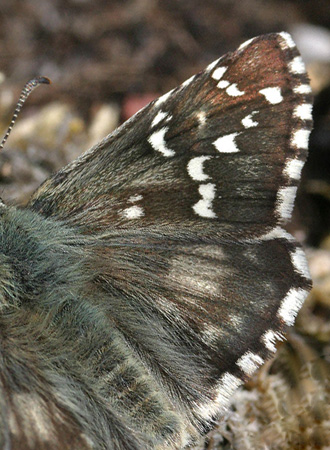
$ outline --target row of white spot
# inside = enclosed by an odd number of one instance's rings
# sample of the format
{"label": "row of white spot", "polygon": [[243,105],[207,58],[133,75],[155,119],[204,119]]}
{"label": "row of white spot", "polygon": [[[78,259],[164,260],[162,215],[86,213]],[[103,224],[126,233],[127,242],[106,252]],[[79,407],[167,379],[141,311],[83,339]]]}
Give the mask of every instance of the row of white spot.
{"label": "row of white spot", "polygon": [[[295,186],[288,186],[280,189],[277,195],[276,209],[279,217],[285,220],[290,219],[293,208],[297,189]],[[292,133],[290,141],[290,145],[295,149],[307,150],[310,132],[310,130],[302,127],[304,125],[299,125]],[[298,159],[291,159],[286,162],[284,173],[290,180],[299,180],[304,163]],[[293,110],[293,117],[304,121],[312,120],[312,105],[303,101]],[[306,73],[306,69],[301,57],[297,55],[288,65],[288,70],[294,75],[300,75]],[[281,38],[279,42],[282,50],[286,50],[295,48],[295,44],[290,35],[284,32],[280,34]],[[311,93],[311,87],[307,84],[297,84],[293,90],[296,95],[305,95]]]}
{"label": "row of white spot", "polygon": [[[297,188],[293,185],[280,189],[277,196],[276,209],[279,217],[285,220],[290,219],[292,211]],[[202,196],[202,200],[197,203],[194,207],[195,212],[203,217],[215,218],[217,216],[212,209],[212,201],[215,196],[215,185],[207,184],[209,185],[200,186],[199,191]],[[233,153],[240,152],[235,140],[240,133],[236,132],[218,138],[213,144],[219,152],[226,153]],[[216,68],[212,74],[212,78],[218,81],[217,88],[226,88],[227,94],[232,96],[243,95],[244,91],[239,91],[236,84],[231,84],[226,80],[221,80],[228,67],[222,66]],[[290,144],[295,148],[307,150],[310,130],[301,128],[293,131]],[[294,180],[300,179],[300,174],[304,163],[297,159],[291,159],[287,161],[284,172],[288,177]],[[281,103],[283,99],[280,87],[269,87],[260,90],[259,93],[263,95],[269,103],[273,105]],[[312,120],[312,104],[302,103],[296,107],[293,113],[294,117],[303,120]],[[301,57],[296,57],[289,63],[288,68],[291,73],[296,74],[300,74],[305,73],[305,68]],[[245,128],[249,128],[258,125],[258,122],[252,120],[252,115],[259,111],[254,111],[243,119],[242,123]],[[305,94],[311,92],[310,86],[299,84],[294,89],[295,94]],[[280,33],[286,44],[293,49],[294,43],[290,36],[286,33]],[[208,66],[208,71],[212,71],[219,61],[216,61]],[[192,170],[188,170],[191,176],[195,179]],[[201,173],[201,169],[197,169],[197,174]],[[287,48],[282,42],[282,49]],[[241,47],[242,48],[246,47],[247,43]],[[191,167],[196,167],[195,162]],[[233,88],[233,91],[228,89]],[[205,161],[200,160],[201,163]]]}
{"label": "row of white spot", "polygon": [[[165,139],[165,135],[170,127],[166,126],[152,133],[148,139],[148,141],[154,149],[159,152],[166,157],[171,157],[175,155],[175,153],[172,149],[168,148]],[[163,120],[163,121],[168,122],[173,117],[167,113],[160,110],[153,120],[151,125],[152,127],[156,126],[159,122]]]}
{"label": "row of white spot", "polygon": [[[298,290],[292,289],[282,301],[279,310],[277,314],[279,319],[284,321],[289,326],[293,325],[297,314],[304,300],[308,294],[308,292],[300,289]],[[310,274],[305,254],[301,248],[296,247],[294,251],[290,252],[290,256],[293,267],[296,273],[308,280],[310,279]],[[275,227],[268,233],[256,239],[256,241],[268,241],[276,239],[282,239],[293,243],[295,241],[292,235],[280,227]],[[265,346],[270,350],[272,348]]]}
{"label": "row of white spot", "polygon": [[[211,207],[216,194],[216,185],[212,183],[208,183],[206,184],[201,184],[198,189],[201,196],[201,198],[193,207],[194,212],[201,217],[210,218],[217,218],[216,214]],[[194,181],[204,181],[210,178],[204,171],[203,165],[205,161],[214,157],[210,156],[198,156],[200,157],[195,157],[190,160],[187,167],[188,173]],[[240,152],[235,140],[240,133],[236,132],[218,138],[213,144],[220,153],[233,153]],[[241,122],[245,129],[258,126],[258,122],[253,120],[253,115],[258,113],[258,111],[253,111],[253,112],[244,117]]]}
{"label": "row of white spot", "polygon": [[[216,218],[216,215],[212,209],[212,202],[215,197],[215,185],[211,183],[199,186],[199,192],[202,198],[193,206],[194,212],[202,217],[212,218]],[[277,211],[280,217],[287,220],[291,215],[296,191],[296,187],[289,186],[280,190],[278,194]],[[166,157],[172,157],[176,153],[166,145],[165,135],[170,127],[164,127],[156,131],[147,139],[153,148],[161,153]],[[218,138],[213,144],[220,153],[235,153],[240,151],[235,141],[240,132],[235,132]],[[192,159],[188,165],[188,172],[194,180],[202,181],[208,178],[203,172],[202,166],[204,162],[209,157],[198,157]],[[309,130],[299,129],[294,132],[292,137],[291,144],[298,148],[307,149],[308,144]],[[283,98],[279,87],[269,87],[259,91],[266,99],[271,104],[277,104],[281,102]],[[299,179],[303,163],[296,159],[288,161],[284,172],[293,179]],[[308,104],[302,104],[297,106],[294,112],[294,116],[303,120],[307,120],[311,119],[312,105]],[[218,87],[223,88],[227,87],[226,91],[228,95],[243,95],[245,92],[239,91],[236,84],[230,84],[225,80],[221,80],[226,82],[226,86],[218,84]],[[254,111],[242,119],[241,123],[246,129],[257,126],[259,122],[253,121],[253,115],[259,111]],[[153,127],[162,120],[169,121],[172,117],[168,114],[160,110],[152,122]],[[218,81],[225,73],[228,67],[217,67],[211,76]],[[308,92],[311,88],[307,85],[300,85],[295,88],[297,92]],[[298,62],[292,65],[292,71],[301,66]],[[193,77],[183,84],[188,85],[194,78]],[[214,62],[207,69],[214,67]]]}
{"label": "row of white spot", "polygon": [[[197,411],[204,420],[211,420],[216,414],[224,412],[228,406],[230,398],[236,389],[244,383],[242,379],[226,371],[220,379],[217,385],[215,399],[210,403],[198,405]],[[283,318],[290,317],[289,325],[292,325],[295,317],[308,293],[302,289],[291,289],[283,300],[278,315]],[[259,355],[250,351],[246,351],[236,362],[237,366],[247,375],[250,376],[264,363],[264,359]],[[261,336],[261,341],[269,351],[276,352],[276,342],[284,339],[283,333],[269,329]]]}
{"label": "row of white spot", "polygon": [[[278,310],[277,315],[278,319],[289,326],[293,325],[297,314],[308,292],[302,289],[291,289],[283,299]],[[292,251],[290,253],[291,262],[295,272],[306,279],[310,279],[310,275],[306,258],[302,249],[297,247]],[[282,239],[294,243],[295,241],[293,236],[280,227],[275,227],[270,233],[252,240],[248,238],[245,242],[251,244],[255,243],[257,245],[263,241],[271,241],[275,239]],[[203,331],[203,335],[205,343],[208,344],[216,341],[221,334],[219,334],[219,329],[215,328],[211,325],[207,325]],[[264,343],[268,350],[275,351],[275,348],[273,340],[268,338],[273,335],[270,329],[261,340]],[[242,322],[240,316],[234,315],[230,315],[230,320],[236,327]],[[248,368],[244,369],[241,364],[238,365],[248,374]]]}
{"label": "row of white spot", "polygon": [[[226,409],[227,404],[232,393],[244,382],[239,378],[227,372],[221,378],[218,384],[216,399],[213,404],[200,405],[198,410],[204,419],[210,419],[217,413]],[[291,288],[281,302],[277,315],[279,319],[289,326],[293,325],[296,317],[308,293],[305,289]],[[246,375],[251,376],[264,362],[263,358],[259,355],[250,351],[246,351],[236,362],[237,365]],[[307,279],[311,279],[305,255],[301,248],[297,247],[290,255],[293,266],[295,271]],[[284,339],[283,333],[269,329],[260,338],[261,343],[271,352],[276,352],[276,342]],[[261,240],[285,239],[294,243],[294,238],[282,228],[278,227],[271,232],[264,236]]]}
{"label": "row of white spot", "polygon": [[[282,301],[279,309],[277,313],[278,318],[284,322],[287,326],[292,326],[305,298],[308,296],[308,292],[302,289],[296,289],[292,288]],[[296,273],[308,280],[310,279],[310,274],[305,254],[301,248],[296,247],[294,251],[290,252],[290,256],[293,267]],[[260,241],[264,241],[276,239],[283,239],[294,243],[294,238],[281,227],[275,227],[272,231],[263,236],[258,239]],[[271,345],[270,347],[265,343],[267,348],[272,351]]]}
{"label": "row of white spot", "polygon": [[[220,379],[217,386],[214,400],[197,406],[197,411],[204,420],[211,420],[217,413],[222,413],[227,409],[230,398],[236,389],[243,384],[242,380],[229,372],[225,372]],[[278,318],[282,320],[288,325],[293,325],[296,316],[308,294],[304,289],[291,288],[282,301],[277,314]],[[296,188],[290,186],[279,189],[277,200],[277,207],[280,217],[287,218],[291,215]],[[250,375],[264,362],[261,356],[248,350],[235,362],[245,374]],[[305,256],[301,248],[297,248],[290,254],[294,269],[308,280],[310,277]],[[309,130],[302,128],[293,131],[290,143],[292,147],[299,149],[308,149]],[[276,341],[285,339],[283,335],[277,331],[270,329],[261,336],[261,341],[269,351],[276,352]],[[298,180],[304,163],[297,159],[291,159],[286,162],[284,173],[289,179]],[[312,120],[312,104],[302,103],[296,107],[293,113],[294,117],[303,120]],[[268,240],[281,238],[293,241],[292,236],[280,227],[276,227],[258,240]],[[266,88],[261,92],[269,102],[275,104],[281,102],[281,92],[276,88]],[[305,67],[300,57],[295,57],[289,65],[289,71],[294,74],[305,74]],[[295,45],[289,33],[278,33],[281,38],[279,42],[282,50],[293,49]],[[294,89],[294,93],[303,95],[311,92],[310,86],[306,84],[299,84]],[[195,162],[191,162],[192,167],[196,166],[194,173],[201,178],[201,182],[205,178],[202,171]],[[240,50],[245,48],[255,39],[251,39],[240,46]],[[216,66],[217,61],[208,67],[210,71]],[[200,161],[201,165],[206,159]]]}
{"label": "row of white spot", "polygon": [[[302,289],[291,288],[281,302],[280,307],[277,313],[277,317],[287,325],[292,326],[299,311],[308,292]],[[254,371],[264,362],[260,356],[248,351],[235,363],[248,375],[252,375]],[[305,255],[302,249],[296,246],[295,250],[290,253],[291,260],[295,271],[306,279],[310,279],[309,271]],[[270,329],[261,337],[261,341],[269,351],[273,352],[277,351],[275,346],[276,340],[281,340],[281,334]],[[278,230],[277,238],[278,237],[293,241],[293,237],[283,230],[283,234]],[[205,331],[213,341],[213,336],[218,334],[216,329],[213,334],[207,328]],[[231,320],[238,320],[235,315]]]}
{"label": "row of white spot", "polygon": [[133,205],[121,211],[120,215],[124,218],[129,219],[137,219],[143,216],[144,215],[144,211],[142,207],[135,204],[135,203],[140,201],[143,199],[143,195],[137,194],[137,195],[130,196],[128,200],[129,203],[133,203]]}

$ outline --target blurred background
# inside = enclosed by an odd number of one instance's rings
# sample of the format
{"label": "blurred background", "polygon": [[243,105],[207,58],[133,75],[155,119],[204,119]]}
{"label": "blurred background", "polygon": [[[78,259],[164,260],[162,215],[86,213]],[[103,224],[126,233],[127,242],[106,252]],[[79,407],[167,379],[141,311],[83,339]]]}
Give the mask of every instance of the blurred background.
{"label": "blurred background", "polygon": [[295,329],[290,331],[288,342],[281,345],[275,359],[269,362],[234,399],[227,418],[208,436],[199,443],[198,449],[330,449],[330,443],[330,206],[330,0],[226,0],[117,0],[0,0],[0,132],[5,133],[21,90],[26,81],[38,75],[50,77],[52,85],[39,87],[30,97],[0,157],[0,197],[7,202],[23,204],[43,180],[101,139],[148,102],[179,84],[227,51],[233,50],[243,41],[260,34],[284,30],[291,32],[306,63],[315,97],[314,114],[315,127],[310,140],[310,155],[304,171],[293,222],[290,229],[306,248],[314,284],[314,288],[299,316]]}

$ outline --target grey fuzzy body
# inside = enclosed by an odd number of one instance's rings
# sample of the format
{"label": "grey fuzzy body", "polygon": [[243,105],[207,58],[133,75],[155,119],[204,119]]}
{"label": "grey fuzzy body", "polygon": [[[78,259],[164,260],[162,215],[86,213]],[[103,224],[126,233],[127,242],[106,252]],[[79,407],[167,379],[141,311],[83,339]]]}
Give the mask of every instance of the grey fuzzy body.
{"label": "grey fuzzy body", "polygon": [[[115,294],[109,294],[105,301],[104,287],[97,277],[97,264],[103,265],[102,258],[96,259],[97,248],[104,250],[104,244],[87,237],[78,238],[70,229],[51,220],[40,219],[37,214],[13,208],[6,208],[1,210],[1,260],[2,280],[0,329],[1,335],[1,432],[2,448],[109,448],[150,448],[170,444],[182,425],[154,378],[133,353],[132,349],[120,331],[116,330],[112,318],[111,309],[118,306],[118,298],[111,301]],[[129,311],[125,311],[126,321],[130,320]]]}

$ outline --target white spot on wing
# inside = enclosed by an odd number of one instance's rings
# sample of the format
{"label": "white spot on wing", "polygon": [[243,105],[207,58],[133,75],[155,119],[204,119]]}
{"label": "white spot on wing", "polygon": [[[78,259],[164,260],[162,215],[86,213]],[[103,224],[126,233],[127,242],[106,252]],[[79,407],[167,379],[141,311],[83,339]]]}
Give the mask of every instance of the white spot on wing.
{"label": "white spot on wing", "polygon": [[225,80],[220,80],[218,84],[217,85],[218,88],[223,89],[227,88],[230,84],[229,81]]}
{"label": "white spot on wing", "polygon": [[167,147],[166,144],[165,139],[165,135],[169,128],[165,127],[153,133],[148,139],[149,142],[155,150],[161,153],[165,156],[167,157],[171,157],[175,155],[175,152]]}
{"label": "white spot on wing", "polygon": [[307,103],[303,103],[305,104],[298,105],[295,109],[293,113],[294,116],[299,118],[303,120],[312,120],[312,105]]}
{"label": "white spot on wing", "polygon": [[193,80],[195,77],[195,75],[194,75],[181,84],[181,87],[185,87],[189,85]]}
{"label": "white spot on wing", "polygon": [[171,91],[170,91],[157,99],[154,106],[158,106],[163,103],[172,95],[173,91],[172,89]]}
{"label": "white spot on wing", "polygon": [[312,92],[312,91],[311,87],[307,84],[302,84],[293,88],[294,93],[299,94],[308,94]]}
{"label": "white spot on wing", "polygon": [[295,240],[292,235],[282,228],[280,227],[275,227],[269,232],[259,237],[258,240],[263,241],[271,240],[276,239],[283,239],[287,240],[291,242]]}
{"label": "white spot on wing", "polygon": [[204,126],[206,122],[206,115],[204,111],[201,111],[197,113],[197,118],[199,122],[199,126]]}
{"label": "white spot on wing", "polygon": [[229,400],[233,393],[239,386],[243,384],[242,380],[228,372],[226,372],[221,378],[218,385],[217,390],[217,399],[220,404],[225,403]]}
{"label": "white spot on wing", "polygon": [[278,214],[282,219],[286,220],[290,218],[291,216],[294,204],[297,188],[296,186],[289,186],[279,189],[279,190],[277,194],[277,200],[276,209]]}
{"label": "white spot on wing", "polygon": [[214,401],[209,401],[204,404],[198,406],[196,411],[199,416],[206,420],[212,420],[216,414],[223,412],[228,406],[231,397],[238,387],[243,384],[242,380],[226,371],[221,377],[216,388],[215,397]]}
{"label": "white spot on wing", "polygon": [[227,94],[230,96],[236,97],[237,96],[241,96],[245,94],[245,92],[244,91],[240,91],[237,87],[237,84],[231,84],[226,90]]}
{"label": "white spot on wing", "polygon": [[223,136],[214,141],[213,144],[219,152],[224,153],[234,153],[239,152],[239,148],[237,146],[235,142],[235,138],[240,134],[238,132]]}
{"label": "white spot on wing", "polygon": [[252,38],[248,40],[241,44],[238,48],[238,50],[241,50],[248,46],[255,38]]}
{"label": "white spot on wing", "polygon": [[298,148],[307,150],[308,148],[308,144],[309,140],[310,130],[301,129],[294,132],[291,141],[291,145],[292,145]]}
{"label": "white spot on wing", "polygon": [[276,352],[276,341],[283,341],[284,337],[281,333],[273,331],[274,330],[269,329],[269,330],[265,332],[261,339],[267,349],[274,353]]}
{"label": "white spot on wing", "polygon": [[278,34],[284,39],[284,43],[280,41],[280,45],[283,50],[285,50],[289,48],[291,49],[295,47],[296,46],[290,34],[286,32],[282,32]]}
{"label": "white spot on wing", "polygon": [[289,70],[294,74],[302,74],[306,72],[305,66],[301,56],[297,56],[288,64]]}
{"label": "white spot on wing", "polygon": [[301,248],[297,247],[292,253],[291,251],[291,259],[294,267],[297,272],[307,279],[311,279],[310,274],[308,266],[306,257],[304,252]]}
{"label": "white spot on wing", "polygon": [[217,64],[219,62],[220,58],[216,60],[211,63],[206,67],[206,71],[208,71],[208,72],[212,70]]}
{"label": "white spot on wing", "polygon": [[169,116],[168,118],[168,113],[161,111],[160,110],[153,120],[151,125],[152,127],[156,125],[161,121],[166,118],[167,118],[168,121],[171,117]]}
{"label": "white spot on wing", "polygon": [[264,361],[260,356],[249,351],[248,351],[238,359],[236,363],[245,374],[250,375],[251,375],[256,371],[258,367],[264,363]]}
{"label": "white spot on wing", "polygon": [[138,206],[135,205],[128,208],[127,208],[121,212],[122,216],[128,219],[136,219],[142,217],[144,214],[144,212],[142,208]]}
{"label": "white spot on wing", "polygon": [[217,67],[212,74],[212,78],[218,81],[219,80],[220,80],[227,69],[227,67]]}
{"label": "white spot on wing", "polygon": [[134,203],[135,202],[142,200],[143,196],[139,194],[135,194],[137,195],[134,195],[130,197],[129,196],[128,202]]}
{"label": "white spot on wing", "polygon": [[252,113],[243,118],[241,122],[242,124],[245,128],[249,128],[254,127],[258,125],[258,122],[254,121],[253,121],[252,117],[254,113],[255,114],[259,111],[253,111]]}
{"label": "white spot on wing", "polygon": [[308,294],[307,290],[301,289],[292,288],[288,293],[284,299],[282,300],[280,308],[277,314],[279,318],[283,320],[286,324],[290,326],[294,324],[295,319],[304,301]]}
{"label": "white spot on wing", "polygon": [[199,185],[199,192],[202,197],[202,199],[197,202],[193,207],[195,213],[202,217],[211,218],[216,218],[216,214],[212,209],[212,202],[215,197],[215,185],[211,183],[206,184]]}
{"label": "white spot on wing", "polygon": [[284,171],[285,175],[289,178],[295,180],[299,180],[300,178],[302,169],[304,165],[304,162],[300,160],[296,159],[291,159],[286,162],[286,163]]}
{"label": "white spot on wing", "polygon": [[187,166],[187,169],[190,176],[193,180],[199,181],[203,181],[208,180],[209,176],[203,172],[203,165],[205,161],[211,159],[211,156],[198,156],[200,157],[195,157],[190,160]]}
{"label": "white spot on wing", "polygon": [[263,89],[262,89],[258,92],[263,95],[264,95],[267,101],[272,104],[276,104],[280,103],[283,99],[280,88],[278,87],[271,87]]}

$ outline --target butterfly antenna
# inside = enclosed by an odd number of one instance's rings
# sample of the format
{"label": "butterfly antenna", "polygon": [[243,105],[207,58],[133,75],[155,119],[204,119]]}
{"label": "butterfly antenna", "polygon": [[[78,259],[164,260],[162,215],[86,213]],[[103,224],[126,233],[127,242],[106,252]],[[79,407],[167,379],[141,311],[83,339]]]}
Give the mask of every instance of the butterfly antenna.
{"label": "butterfly antenna", "polygon": [[2,140],[0,146],[0,150],[3,148],[10,134],[19,113],[23,105],[30,94],[33,90],[41,84],[49,84],[52,82],[46,77],[36,77],[25,84],[23,88],[18,102],[16,107],[10,124],[5,135]]}

